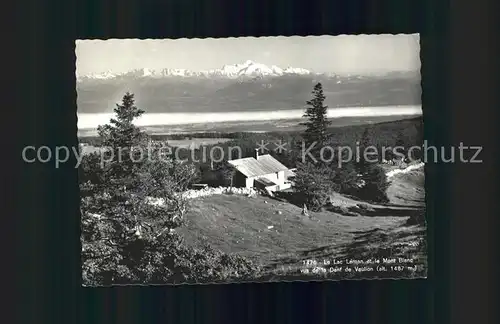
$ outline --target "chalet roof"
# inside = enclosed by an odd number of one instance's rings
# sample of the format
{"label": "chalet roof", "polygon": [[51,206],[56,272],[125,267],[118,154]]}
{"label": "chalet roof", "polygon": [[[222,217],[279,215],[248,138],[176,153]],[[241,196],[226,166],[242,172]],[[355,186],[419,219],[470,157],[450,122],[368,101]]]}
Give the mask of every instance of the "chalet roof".
{"label": "chalet roof", "polygon": [[232,165],[240,172],[247,177],[253,177],[265,175],[275,173],[281,171],[286,171],[289,169],[282,164],[269,154],[258,156],[258,159],[251,157],[227,161]]}

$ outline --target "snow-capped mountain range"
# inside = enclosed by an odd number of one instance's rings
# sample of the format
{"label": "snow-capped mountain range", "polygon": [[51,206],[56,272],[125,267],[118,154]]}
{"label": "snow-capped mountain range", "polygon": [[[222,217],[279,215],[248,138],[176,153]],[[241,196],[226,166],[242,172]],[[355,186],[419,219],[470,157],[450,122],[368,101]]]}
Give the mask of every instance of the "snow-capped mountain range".
{"label": "snow-capped mountain range", "polygon": [[137,69],[123,73],[113,73],[109,71],[105,72],[80,76],[77,72],[77,80],[81,81],[87,79],[103,80],[124,77],[149,77],[153,78],[174,77],[220,77],[229,78],[252,77],[264,77],[290,75],[303,75],[318,74],[302,68],[288,67],[284,69],[274,65],[270,67],[267,65],[248,60],[241,64],[225,65],[222,68],[203,71],[194,71],[183,69],[176,69],[166,68],[157,70],[148,68]]}

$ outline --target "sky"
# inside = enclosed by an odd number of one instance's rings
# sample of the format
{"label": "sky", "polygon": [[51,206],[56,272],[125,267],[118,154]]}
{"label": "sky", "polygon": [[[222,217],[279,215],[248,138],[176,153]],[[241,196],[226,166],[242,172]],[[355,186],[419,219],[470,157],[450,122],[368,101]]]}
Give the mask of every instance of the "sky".
{"label": "sky", "polygon": [[133,69],[144,68],[158,69],[167,68],[185,69],[198,71],[221,68],[224,64],[236,64],[250,60],[270,66],[304,68],[318,73],[331,72],[341,75],[383,73],[398,71],[417,71],[420,67],[419,34],[400,34],[398,35],[356,35],[292,37],[259,37],[188,39],[150,39],[144,40],[134,39],[76,40],[76,70],[79,75],[109,71],[115,73],[127,72]]}

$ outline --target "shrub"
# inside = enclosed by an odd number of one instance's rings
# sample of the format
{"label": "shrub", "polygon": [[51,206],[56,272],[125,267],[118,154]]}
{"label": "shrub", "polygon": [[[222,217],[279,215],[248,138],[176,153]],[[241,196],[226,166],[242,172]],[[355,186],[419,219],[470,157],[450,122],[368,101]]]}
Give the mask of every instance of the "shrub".
{"label": "shrub", "polygon": [[330,168],[326,166],[309,163],[299,163],[298,165],[294,182],[294,190],[303,197],[303,203],[306,203],[311,210],[316,211],[320,210],[324,206],[326,205],[329,200],[330,196],[333,191],[338,191],[339,186],[334,183],[335,172]]}
{"label": "shrub", "polygon": [[[181,193],[199,178],[199,170],[192,164],[184,163],[161,156],[161,146],[146,150],[147,154],[139,164],[122,152],[121,159],[116,159],[101,166],[100,154],[92,154],[84,157],[80,169],[82,229],[81,239],[82,245],[82,276],[84,285],[99,285],[144,283],[166,283],[223,281],[231,278],[242,279],[259,274],[259,268],[247,259],[237,256],[231,256],[214,250],[209,247],[197,248],[185,246],[181,238],[170,230],[182,225],[182,217],[187,209],[187,200]],[[117,105],[115,112],[118,119],[112,119],[110,125],[101,126],[98,131],[102,142],[118,153],[122,147],[137,146],[144,147],[146,134],[132,124],[133,119],[141,115],[143,111],[135,107],[133,95],[128,93],[124,96],[122,105]],[[157,205],[148,203],[150,198],[161,198],[163,204]]]}
{"label": "shrub", "polygon": [[333,181],[338,187],[338,192],[345,194],[351,194],[358,190],[358,186],[359,180],[358,173],[353,162],[351,162],[342,164],[339,168],[337,165],[332,166],[335,173]]}
{"label": "shrub", "polygon": [[104,171],[100,164],[101,159],[101,155],[98,153],[91,153],[82,156],[81,163],[79,167],[79,183],[90,183],[96,186],[101,186],[105,183],[104,176]]}
{"label": "shrub", "polygon": [[144,197],[118,189],[114,191],[106,191],[82,198],[82,275],[84,284],[89,286],[98,285],[145,283],[177,283],[221,281],[251,278],[259,274],[259,267],[243,257],[228,255],[212,249],[208,246],[197,248],[185,246],[181,238],[169,230],[182,225],[181,218],[175,217],[182,214],[177,205],[172,205],[172,201],[167,201],[167,207],[146,204]]}
{"label": "shrub", "polygon": [[235,171],[233,167],[226,161],[222,161],[222,162],[216,164],[214,172],[216,177],[216,183],[219,185],[232,187],[233,185],[233,180],[235,173]]}
{"label": "shrub", "polygon": [[386,174],[383,168],[377,165],[372,164],[367,167],[366,172],[363,177],[365,184],[358,190],[357,195],[360,198],[367,201],[382,203],[387,203],[389,200],[386,191],[389,185]]}
{"label": "shrub", "polygon": [[[137,283],[142,284],[216,282],[251,279],[259,275],[261,269],[243,257],[230,255],[214,250],[208,246],[201,248],[196,248],[185,246],[181,238],[174,233],[166,233],[157,238],[131,238],[121,244],[107,240],[102,237],[95,237],[93,241],[85,240],[83,246],[83,284],[89,286],[119,284],[132,284]],[[106,225],[96,220],[101,223],[101,230],[105,230]],[[85,226],[89,226],[88,222]]]}
{"label": "shrub", "polygon": [[178,200],[174,194],[168,195],[164,184],[156,185],[150,180],[151,187],[157,187],[167,200],[165,206],[150,205],[138,192],[130,192],[123,189],[108,190],[97,192],[91,196],[83,197],[81,202],[82,216],[82,277],[85,285],[109,285],[113,284],[202,282],[249,278],[259,273],[259,268],[245,258],[225,254],[214,250],[209,247],[195,248],[185,246],[181,238],[169,230],[182,225],[182,218],[176,217],[183,214],[180,209],[185,201]]}

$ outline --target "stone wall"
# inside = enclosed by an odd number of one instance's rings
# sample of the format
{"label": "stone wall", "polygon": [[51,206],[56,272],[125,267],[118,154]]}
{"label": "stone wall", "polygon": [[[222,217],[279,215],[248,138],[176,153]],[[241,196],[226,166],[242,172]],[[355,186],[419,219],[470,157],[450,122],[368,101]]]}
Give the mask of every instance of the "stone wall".
{"label": "stone wall", "polygon": [[247,195],[251,195],[256,194],[256,191],[252,188],[220,187],[210,187],[200,190],[190,190],[183,192],[183,196],[188,199],[192,199],[196,198],[209,196],[214,195],[226,194]]}
{"label": "stone wall", "polygon": [[[210,196],[215,195],[228,194],[241,195],[252,196],[257,194],[256,190],[252,188],[220,187],[209,187],[199,190],[188,190],[182,193],[183,197],[187,199],[192,199]],[[154,198],[150,197],[148,200],[150,204],[155,205],[161,205],[164,203],[162,198]]]}

